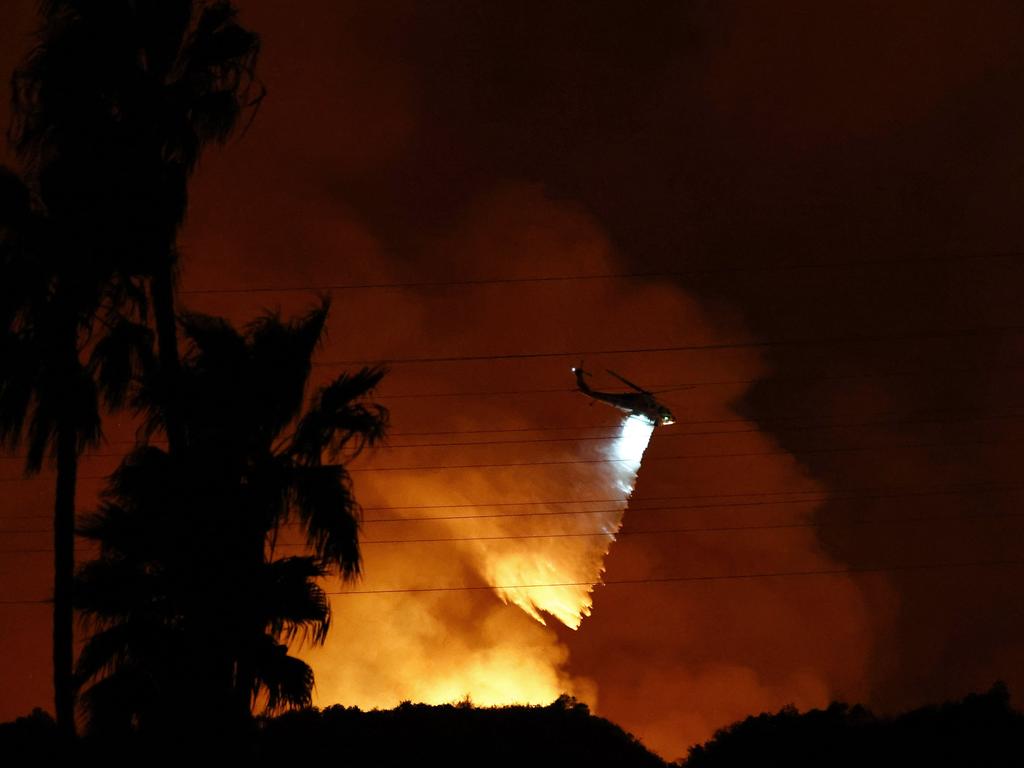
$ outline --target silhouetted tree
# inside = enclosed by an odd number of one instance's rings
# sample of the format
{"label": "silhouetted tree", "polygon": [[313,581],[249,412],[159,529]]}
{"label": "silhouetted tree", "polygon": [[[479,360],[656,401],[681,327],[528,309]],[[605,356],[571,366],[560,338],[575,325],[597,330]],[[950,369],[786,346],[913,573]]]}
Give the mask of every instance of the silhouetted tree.
{"label": "silhouetted tree", "polygon": [[[308,666],[287,654],[287,644],[296,637],[322,643],[329,626],[329,603],[315,580],[333,570],[348,579],[359,573],[358,508],[343,461],[384,437],[387,410],[362,400],[380,381],[384,371],[364,368],[351,376],[344,374],[315,391],[304,409],[313,355],[323,335],[329,305],[325,304],[292,323],[267,314],[240,332],[221,319],[198,315],[184,316],[181,327],[189,344],[180,373],[184,447],[177,458],[157,446],[141,446],[126,458],[114,476],[99,513],[86,520],[81,533],[101,544],[102,557],[80,569],[77,602],[95,631],[81,654],[78,670],[83,681],[93,681],[83,696],[92,728],[161,728],[206,709],[211,722],[244,721],[255,705],[269,711],[309,704],[313,679]],[[149,431],[159,430],[166,415],[163,402],[144,375],[130,399],[145,415]],[[275,546],[283,526],[294,526],[310,555],[274,559]],[[144,360],[141,368],[148,371],[156,362]]]}
{"label": "silhouetted tree", "polygon": [[[13,119],[10,136],[28,184],[5,172],[0,197],[4,257],[1,265],[4,372],[0,384],[0,441],[10,446],[28,442],[28,472],[37,472],[47,451],[56,457],[57,483],[54,519],[54,676],[57,722],[64,733],[74,730],[73,619],[70,597],[74,566],[74,503],[78,456],[84,447],[99,440],[100,427],[95,388],[82,356],[97,337],[96,319],[102,316],[115,341],[137,344],[142,340],[124,317],[148,312],[140,281],[148,279],[162,365],[161,385],[169,443],[176,448],[183,442],[175,383],[178,361],[174,311],[175,237],[186,210],[186,184],[203,147],[211,140],[224,141],[231,135],[246,107],[257,104],[260,92],[252,77],[259,39],[239,25],[231,2],[195,0],[45,0],[37,44],[13,78]],[[115,404],[124,385],[115,376],[127,371],[107,364],[108,402]],[[121,352],[120,360],[131,360],[132,352]]]}
{"label": "silhouetted tree", "polygon": [[333,706],[321,711],[289,712],[267,723],[260,734],[261,765],[279,765],[283,763],[316,764],[337,758],[339,745],[344,745],[346,762],[362,766],[411,766],[415,765],[468,766],[572,766],[630,768],[665,768],[666,763],[615,724],[591,714],[586,706],[565,695],[547,706],[478,707],[463,703],[435,706],[405,702],[394,709],[363,712],[354,707]]}
{"label": "silhouetted tree", "polygon": [[784,768],[829,766],[856,768],[872,765],[985,766],[1010,768],[1024,763],[1024,716],[1012,709],[1007,688],[999,683],[986,693],[968,695],[963,700],[922,708],[891,717],[877,716],[863,707],[834,702],[825,709],[801,712],[790,706],[774,714],[765,713],[749,717],[717,732],[707,743],[692,747],[687,758],[678,763],[683,768],[717,768],[721,766],[753,765]]}
{"label": "silhouetted tree", "polygon": [[0,169],[0,394],[0,444],[8,448],[27,447],[26,471],[32,475],[41,469],[47,456],[54,457],[57,471],[54,511],[54,560],[53,641],[54,683],[58,724],[65,734],[73,732],[74,697],[71,673],[73,649],[71,587],[74,569],[74,530],[77,466],[80,453],[101,438],[96,384],[82,356],[99,333],[98,319],[113,323],[126,303],[127,290],[115,280],[107,263],[83,258],[75,243],[75,235],[66,222],[50,214],[45,199],[35,202],[27,185],[13,173]]}
{"label": "silhouetted tree", "polygon": [[126,274],[149,277],[154,318],[158,336],[169,444],[176,453],[182,442],[175,381],[178,368],[175,315],[176,235],[186,213],[188,180],[205,145],[212,141],[224,142],[232,135],[247,107],[256,106],[263,92],[253,75],[260,39],[237,23],[237,11],[228,0],[47,0],[38,45],[15,75],[13,141],[20,157],[31,164],[48,207],[82,233]]}

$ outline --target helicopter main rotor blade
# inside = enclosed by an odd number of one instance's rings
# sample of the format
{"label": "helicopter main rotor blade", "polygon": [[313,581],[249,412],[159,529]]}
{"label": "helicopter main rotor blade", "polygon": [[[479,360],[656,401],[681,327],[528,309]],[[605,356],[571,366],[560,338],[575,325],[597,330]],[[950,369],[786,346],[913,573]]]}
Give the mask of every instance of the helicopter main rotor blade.
{"label": "helicopter main rotor blade", "polygon": [[652,394],[652,393],[640,387],[619,374],[606,368],[607,372],[621,381],[628,386],[641,393],[646,394]]}

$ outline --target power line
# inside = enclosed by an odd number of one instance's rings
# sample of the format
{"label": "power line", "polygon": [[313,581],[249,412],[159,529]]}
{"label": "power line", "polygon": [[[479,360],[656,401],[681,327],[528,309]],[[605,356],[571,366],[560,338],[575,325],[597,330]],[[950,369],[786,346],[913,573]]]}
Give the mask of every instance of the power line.
{"label": "power line", "polygon": [[[905,487],[901,488],[886,487],[833,489],[827,493],[840,494],[868,494],[872,497],[879,494],[904,495],[939,495],[1024,489],[1024,483],[976,483],[962,486],[943,488],[926,487],[922,488]],[[599,499],[577,499],[501,502],[415,505],[366,506],[363,511],[389,511],[413,509],[497,508],[527,506],[546,506],[574,504],[627,503],[624,498],[603,498]],[[760,490],[724,493],[656,496],[633,500],[633,503],[659,502],[664,501],[779,497],[826,493],[818,489],[808,490]],[[629,509],[644,509],[632,505]]]}
{"label": "power line", "polygon": [[[423,587],[325,591],[327,595],[338,596],[482,591],[497,590],[520,590],[566,587],[622,586],[667,583],[708,582],[719,582],[761,579],[899,572],[1013,566],[1024,565],[1024,559],[1004,559],[998,560],[934,563],[900,564],[881,566],[859,566],[840,568],[793,571],[770,571],[733,574],[704,574],[684,576],[650,577],[635,579],[617,579],[598,582],[563,582],[526,584]],[[16,600],[0,601],[3,605],[49,604],[51,600]]]}
{"label": "power line", "polygon": [[763,272],[907,265],[925,265],[987,260],[1016,260],[1024,256],[1023,252],[1010,251],[998,253],[959,254],[919,258],[850,260],[841,262],[810,262],[762,265],[737,265],[729,267],[690,268],[681,270],[636,272],[615,272],[573,275],[543,275],[524,277],[469,278],[458,280],[427,280],[400,282],[333,283],[298,286],[205,287],[179,290],[184,295],[312,292],[370,290],[391,290],[542,283],[555,283],[610,280],[641,280],[715,274],[731,274],[743,272]]}
{"label": "power line", "polygon": [[[701,454],[686,454],[671,456],[652,456],[645,459],[647,463],[664,461],[739,458],[748,458],[764,456],[802,456],[810,454],[826,454],[865,451],[877,451],[882,452],[907,449],[1018,445],[1024,441],[1018,440],[944,442],[889,445],[856,446],[804,449]],[[635,459],[567,459],[518,462],[405,466],[383,467],[358,467],[346,468],[348,473],[366,473],[408,471],[448,471],[466,469],[499,469],[521,467],[575,465],[641,463]],[[109,481],[109,475],[80,476],[78,481]],[[30,478],[16,477],[12,478],[0,478],[0,483],[24,482]]]}
{"label": "power line", "polygon": [[[613,540],[621,536],[752,531],[795,529],[819,529],[878,524],[894,526],[927,522],[971,522],[976,520],[1013,519],[1024,517],[1024,513],[991,513],[976,515],[947,515],[894,518],[890,517],[832,522],[766,523],[741,525],[651,529],[644,529],[633,531],[602,531],[523,534],[393,539],[363,539],[359,545],[384,545],[488,541],[609,537]],[[631,512],[631,518],[638,512],[684,511],[701,508],[711,508],[714,504],[703,507],[670,507],[629,510],[622,508],[606,510],[591,510],[575,514],[605,514],[617,512]],[[0,553],[53,552],[53,548],[1,549]],[[0,533],[51,533],[50,529],[27,531],[0,531]],[[286,544],[277,544],[274,548],[306,548],[306,544]],[[574,514],[570,513],[538,513],[534,516],[548,514]],[[505,515],[497,517],[520,517],[517,515]],[[394,522],[417,522],[406,519]],[[439,519],[468,519],[464,518],[434,518]]]}
{"label": "power line", "polygon": [[[1006,421],[1024,418],[1024,413],[991,415],[946,419],[932,418],[883,420],[852,422],[836,422],[824,424],[800,424],[778,427],[779,431],[809,431],[854,428],[873,426],[891,426],[933,424],[958,424],[977,421]],[[488,440],[422,443],[384,444],[380,448],[388,449],[405,448],[464,447],[468,446],[529,444],[554,442],[607,441],[617,439],[618,435],[614,433],[609,435],[585,436],[562,438],[535,438],[519,440]],[[659,434],[659,440],[684,438],[689,437],[763,433],[764,429],[756,424],[750,428],[740,429],[689,431],[685,432],[675,431]],[[750,420],[736,419],[709,423],[736,423],[751,424]],[[687,424],[696,424],[701,422],[687,422]]]}
{"label": "power line", "polygon": [[[927,448],[1005,445],[1020,445],[1024,440],[999,440],[993,441],[937,442],[894,445],[851,446],[795,450],[778,449],[780,450],[720,453],[686,454],[670,456],[648,456],[642,461],[649,462],[657,462],[696,459],[713,459],[787,455],[800,456],[807,454],[822,454],[864,451],[882,451]],[[349,472],[363,472],[441,470],[506,468],[524,466],[578,465],[597,464],[640,464],[639,460],[631,459],[579,459],[514,462],[386,467],[357,467],[348,469]]]}
{"label": "power line", "polygon": [[458,586],[335,591],[326,591],[327,595],[336,596],[409,593],[527,589],[563,587],[619,586],[661,583],[705,582],[830,575],[845,575],[867,573],[951,569],[1024,565],[1024,559],[999,560],[855,567],[798,571],[776,571],[747,573],[657,577],[609,580],[601,582],[568,582],[502,585]]}
{"label": "power line", "polygon": [[[965,374],[1024,370],[1024,365],[997,365],[982,367],[925,369],[914,371],[895,371],[849,374],[836,374],[789,376],[764,376],[756,378],[710,380],[668,384],[650,384],[651,390],[679,390],[709,386],[750,385],[759,383],[788,384],[796,382],[839,381],[927,376],[939,378]],[[403,399],[430,399],[434,398],[510,396],[541,394],[570,394],[580,392],[576,387],[559,387],[555,388],[534,388],[507,390],[430,392],[380,393],[380,399],[384,401]]]}
{"label": "power line", "polygon": [[[824,491],[818,489],[800,490],[754,490],[741,492],[656,496],[633,500],[629,510],[641,510],[646,507],[636,507],[636,503],[689,500],[766,498],[770,497],[833,494],[826,498],[859,498],[858,494],[868,494],[863,498],[897,497],[923,495],[952,495],[1009,491],[1024,489],[1024,484],[1010,483],[975,483],[962,486],[943,488],[883,487],[841,488]],[[369,506],[362,507],[363,511],[380,511],[518,507],[529,506],[554,506],[576,504],[628,503],[629,499],[615,498],[485,502],[473,502],[449,504],[432,504]],[[50,519],[53,515],[47,513],[31,515],[0,515],[0,519]],[[794,502],[804,501],[795,498]],[[853,496],[836,496],[842,494]]]}
{"label": "power line", "polygon": [[[419,437],[453,435],[567,432],[592,431],[602,429],[616,429],[621,425],[621,421],[600,424],[564,426],[560,427],[544,426],[501,428],[413,431],[390,432],[388,437]],[[808,418],[804,415],[779,415],[760,418],[743,418],[687,420],[677,423],[676,428],[692,425],[727,424],[783,424]],[[959,408],[955,409],[929,409],[919,414],[982,412],[986,418],[978,416],[978,420],[987,420],[988,415],[994,418],[1024,418],[1024,413],[995,411],[991,412],[981,408]],[[877,424],[925,423],[917,420],[914,413],[902,415],[897,414],[893,421],[881,420]],[[106,444],[133,446],[141,445],[138,440],[108,440]],[[851,426],[846,424],[825,422],[806,426],[809,428],[830,428],[834,426]],[[149,440],[148,445],[166,448],[166,440]],[[669,432],[669,436],[680,434],[713,434],[709,433],[688,432],[683,433]],[[83,456],[122,455],[116,454],[87,453]],[[743,430],[723,430],[722,435]],[[950,423],[968,419],[950,419]],[[870,423],[861,423],[856,426],[866,426]],[[14,454],[15,459],[25,454]],[[945,422],[936,418],[935,423]],[[915,420],[904,420],[909,416]],[[928,418],[927,423],[933,423]]]}
{"label": "power line", "polygon": [[[54,551],[52,547],[33,547],[31,548],[14,548],[0,549],[0,555],[18,555],[41,554],[51,553]],[[86,546],[92,546],[93,542],[87,542]],[[76,547],[76,552],[79,551],[83,547]]]}
{"label": "power line", "polygon": [[[996,513],[987,515],[926,517],[918,518],[892,518],[834,523],[789,523],[736,526],[646,530],[623,532],[598,531],[594,532],[565,532],[553,534],[531,534],[383,540],[375,539],[363,539],[360,544],[384,544],[429,543],[456,541],[482,541],[516,539],[538,539],[572,537],[588,537],[669,533],[712,532],[790,528],[842,527],[846,525],[890,522],[894,524],[909,522],[955,520],[966,520],[1022,517],[1024,513]],[[407,523],[482,519],[493,523],[496,519],[509,518],[540,517],[624,513],[630,512],[630,519],[636,517],[638,513],[677,512],[701,509],[778,505],[846,500],[842,499],[815,498],[791,502],[755,502],[744,504],[715,504],[673,507],[652,507],[629,509],[623,507],[595,510],[502,514],[469,516],[406,518],[362,521],[367,522]],[[37,529],[1,529],[0,534],[51,534],[52,528]],[[285,544],[277,546],[304,547],[303,544]]]}
{"label": "power line", "polygon": [[[581,431],[619,428],[622,420],[603,424],[566,426],[560,427],[542,426],[480,429],[482,428],[452,430],[414,431],[406,431],[390,433],[394,437],[400,436],[404,437],[415,436],[419,437],[451,435],[486,434]],[[687,419],[676,424],[676,428],[692,425],[728,424],[732,423],[745,424],[776,424],[792,422],[807,418],[805,415],[779,415],[760,418],[740,418],[695,420]],[[978,413],[1014,417],[1024,416],[1024,413],[996,411],[991,411],[981,408],[962,408],[958,409],[931,409],[898,416],[890,423],[899,424],[903,418],[915,418],[926,414],[949,413]],[[669,430],[667,434],[676,434],[675,430]],[[665,430],[659,430],[659,434],[665,435]],[[821,426],[826,426],[830,422],[823,422]]]}
{"label": "power line", "polygon": [[466,362],[552,358],[577,358],[601,355],[641,354],[689,351],[716,351],[738,349],[758,349],[809,345],[875,343],[963,337],[968,338],[1024,332],[1024,324],[973,328],[953,329],[942,331],[919,331],[910,333],[889,335],[868,335],[740,342],[736,341],[715,343],[600,350],[574,350],[554,352],[536,352],[418,357],[395,357],[383,359],[339,360],[313,362],[314,367],[326,367],[368,365],[384,362],[389,365],[402,364]]}
{"label": "power line", "polygon": [[[595,510],[573,510],[456,515],[425,516],[363,519],[363,523],[431,522],[435,521],[560,516],[602,514],[618,511],[627,512],[633,517],[638,513],[659,511],[751,507],[813,503],[880,500],[886,499],[983,494],[1024,490],[1024,483],[999,484],[995,483],[982,483],[954,488],[886,488],[821,490],[759,491],[740,493],[656,496],[638,500],[640,504],[665,501],[697,501],[712,499],[762,498],[762,501],[732,501],[724,503],[705,503],[680,506],[639,506],[622,498],[445,504],[363,507],[363,511],[378,511],[525,507],[615,503],[627,506]],[[49,514],[2,516],[0,519],[51,519]],[[764,497],[803,496],[805,498],[768,500]],[[52,529],[39,529],[36,533],[48,532]]]}
{"label": "power line", "polygon": [[[802,522],[743,525],[653,529],[629,531],[564,532],[541,534],[508,534],[485,536],[421,538],[411,539],[369,539],[362,541],[361,545],[384,545],[513,540],[539,540],[569,538],[609,538],[614,540],[620,537],[651,535],[756,531],[796,529],[819,529],[878,524],[887,526],[928,522],[966,521],[1000,519],[1018,519],[1024,517],[1024,513],[995,513],[986,515],[930,516],[897,519],[889,518],[864,519],[829,523]],[[278,547],[305,547],[305,544],[286,545]]]}
{"label": "power line", "polygon": [[[716,509],[725,509],[766,506],[780,506],[815,503],[883,500],[887,499],[961,495],[964,491],[932,491],[930,492],[851,495],[840,496],[823,494],[799,499],[750,501],[738,502],[693,504],[682,506],[633,506],[594,510],[548,510],[537,512],[490,513],[466,515],[425,516],[365,519],[364,523],[428,522],[452,520],[459,520],[543,517],[604,514],[620,511],[624,513],[628,512],[631,519],[640,513]],[[1024,490],[1024,485],[1017,485],[1003,490]]]}
{"label": "power line", "polygon": [[[782,428],[778,431],[813,431],[876,426],[934,424],[956,424],[978,421],[1006,421],[1024,419],[1024,413],[979,416],[950,419],[905,419],[819,424],[798,424]],[[592,441],[613,441],[619,436],[615,433],[604,435],[593,435],[559,438],[536,438],[513,440],[484,440],[394,444],[385,442],[376,448],[381,451],[395,449],[463,447],[587,442]],[[675,431],[659,435],[659,440],[693,437],[741,434],[756,434],[764,431],[760,426],[743,429],[711,430],[681,432]],[[126,454],[122,452],[91,452],[83,455],[81,459],[98,458],[123,458]],[[0,456],[0,460],[14,461],[25,459],[25,454]],[[719,420],[711,423],[751,423],[745,419]],[[701,422],[686,422],[691,425]],[[583,428],[598,429],[603,427]]]}
{"label": "power line", "polygon": [[[851,374],[800,375],[780,376],[768,375],[756,378],[711,380],[676,383],[660,383],[648,385],[655,395],[668,391],[679,390],[709,386],[748,385],[763,383],[784,384],[799,382],[836,381],[926,376],[943,377],[966,374],[1024,370],[1024,365],[996,365],[981,368],[977,367],[929,369],[910,371],[892,371]],[[477,397],[510,396],[541,394],[572,394],[580,392],[576,387],[559,387],[555,388],[535,388],[508,390],[479,390],[439,392],[380,393],[380,399],[384,401],[402,399],[426,399],[456,397]]]}

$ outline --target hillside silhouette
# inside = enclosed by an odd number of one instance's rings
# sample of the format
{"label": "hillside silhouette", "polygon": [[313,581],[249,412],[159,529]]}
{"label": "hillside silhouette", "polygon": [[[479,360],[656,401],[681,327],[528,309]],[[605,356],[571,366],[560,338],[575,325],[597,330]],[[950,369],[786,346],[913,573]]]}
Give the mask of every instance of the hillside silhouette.
{"label": "hillside silhouette", "polygon": [[[0,754],[5,765],[38,765],[69,758],[102,760],[106,764],[141,764],[168,761],[218,754],[235,762],[269,766],[337,763],[349,766],[503,766],[544,765],[637,768],[663,768],[665,763],[619,726],[591,714],[587,706],[565,695],[548,706],[475,707],[468,703],[433,705],[404,703],[394,709],[368,711],[337,705],[322,710],[306,709],[264,719],[241,742],[197,745],[186,733],[169,742],[137,733],[110,738],[83,735],[72,745],[56,738],[57,728],[49,714],[37,709],[31,715],[0,726]],[[199,729],[211,731],[207,723]]]}
{"label": "hillside silhouette", "polygon": [[[617,725],[590,712],[587,706],[565,695],[548,706],[475,707],[470,703],[435,705],[404,703],[394,709],[368,711],[337,705],[322,710],[305,709],[262,720],[240,743],[202,746],[205,756],[217,753],[254,765],[341,763],[347,766],[570,766],[638,768],[723,768],[731,766],[845,768],[885,765],[928,766],[932,768],[971,766],[1006,767],[1024,765],[1024,715],[1011,707],[1008,689],[999,683],[987,692],[893,716],[878,716],[863,707],[836,702],[825,709],[799,712],[794,707],[750,717],[720,730],[705,744],[692,747],[687,758],[668,764]],[[196,757],[194,742],[183,733],[175,744],[137,734],[113,740],[95,736],[80,737],[72,746],[58,739],[56,725],[48,714],[40,710],[0,727],[0,752],[6,765],[38,765],[68,757],[101,759],[108,764]]]}
{"label": "hillside silhouette", "polygon": [[969,695],[958,701],[918,709],[893,717],[879,717],[862,707],[835,702],[826,709],[801,713],[789,706],[774,714],[755,715],[717,732],[708,743],[691,748],[688,758],[678,764],[687,768],[718,768],[730,766],[845,768],[880,765],[925,766],[933,768],[960,766],[1024,766],[1024,715],[1011,708],[1009,690],[1000,683],[985,693]]}
{"label": "hillside silhouette", "polygon": [[565,695],[548,706],[514,706],[495,708],[479,708],[466,704],[436,706],[405,703],[392,710],[364,712],[354,707],[332,706],[320,712],[310,710],[285,714],[268,723],[263,731],[262,757],[268,765],[281,764],[288,759],[315,765],[336,756],[340,743],[351,765],[404,766],[431,764],[446,766],[501,766],[548,765],[655,767],[665,763],[617,725],[591,714],[586,706]]}

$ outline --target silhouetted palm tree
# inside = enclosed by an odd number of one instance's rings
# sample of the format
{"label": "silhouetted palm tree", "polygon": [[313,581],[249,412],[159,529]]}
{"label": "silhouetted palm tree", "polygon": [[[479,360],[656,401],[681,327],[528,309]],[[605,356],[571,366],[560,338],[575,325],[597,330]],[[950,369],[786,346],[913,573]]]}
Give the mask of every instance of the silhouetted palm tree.
{"label": "silhouetted palm tree", "polygon": [[[128,302],[126,289],[100,264],[78,259],[69,230],[33,200],[28,188],[15,174],[0,168],[0,362],[0,445],[9,448],[27,446],[26,471],[32,475],[41,469],[48,455],[55,460],[57,474],[54,513],[54,553],[53,644],[54,678],[58,722],[65,733],[73,732],[74,699],[72,673],[73,644],[71,591],[74,568],[75,495],[79,454],[89,445],[96,445],[101,435],[96,383],[83,357],[99,333],[98,320],[114,325]],[[115,369],[107,365],[108,383],[114,384]]]}
{"label": "silhouetted palm tree", "polygon": [[[343,462],[384,437],[387,410],[363,400],[384,375],[382,369],[363,369],[350,376],[343,374],[306,398],[313,354],[323,336],[327,302],[306,316],[290,323],[268,314],[239,332],[222,319],[195,315],[183,317],[182,328],[189,343],[180,374],[185,447],[177,458],[154,446],[140,446],[117,469],[99,512],[87,520],[81,532],[102,545],[101,558],[81,568],[77,604],[96,630],[80,657],[79,674],[94,684],[82,695],[93,727],[102,728],[111,716],[120,728],[133,720],[150,731],[204,705],[212,722],[246,719],[254,705],[270,710],[309,704],[313,674],[303,662],[286,654],[288,642],[300,635],[322,643],[329,626],[329,604],[314,580],[331,571],[350,579],[359,573],[358,509]],[[164,417],[163,402],[144,378],[131,398],[148,415],[147,428],[157,431]],[[274,559],[275,547],[284,525],[304,539],[309,556]]]}
{"label": "silhouetted palm tree", "polygon": [[[13,78],[13,120],[10,137],[24,168],[27,187],[5,174],[3,195],[5,251],[22,257],[5,255],[0,283],[10,288],[3,295],[5,365],[0,440],[12,445],[20,442],[23,427],[28,428],[29,471],[37,471],[47,450],[55,454],[58,480],[55,507],[54,670],[57,719],[64,732],[73,732],[73,617],[69,600],[74,569],[73,537],[75,484],[79,451],[100,436],[95,390],[80,359],[95,335],[97,315],[108,314],[107,323],[138,336],[124,317],[148,312],[139,280],[148,278],[159,345],[168,437],[175,450],[183,443],[175,382],[178,363],[174,305],[175,237],[185,215],[187,181],[205,144],[229,138],[246,107],[257,104],[261,93],[252,76],[259,39],[239,25],[231,2],[196,0],[46,0],[37,45]],[[125,372],[107,364],[107,383],[113,385],[110,402],[118,401],[116,374]],[[119,331],[114,339],[135,341]]]}
{"label": "silhouetted palm tree", "polygon": [[160,353],[168,437],[173,453],[182,442],[175,384],[178,366],[174,296],[176,268],[176,234],[186,214],[188,180],[206,143],[229,139],[247,108],[256,106],[263,94],[253,75],[260,39],[237,23],[237,11],[228,0],[108,0],[98,3],[75,0],[47,0],[38,45],[14,76],[14,120],[11,135],[20,159],[30,163],[52,214],[66,220],[123,273],[151,278],[151,295]]}

